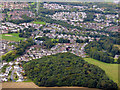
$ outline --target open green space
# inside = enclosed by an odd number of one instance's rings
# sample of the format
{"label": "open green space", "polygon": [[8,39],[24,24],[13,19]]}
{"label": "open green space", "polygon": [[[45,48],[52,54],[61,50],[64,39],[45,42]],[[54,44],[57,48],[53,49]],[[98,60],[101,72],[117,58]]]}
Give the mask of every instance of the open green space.
{"label": "open green space", "polygon": [[1,38],[2,36],[2,39],[13,41],[17,41],[24,40],[26,38],[21,38],[19,37],[19,33],[11,33],[9,34],[4,34],[0,35]]}
{"label": "open green space", "polygon": [[15,72],[13,76],[15,78],[13,79],[17,81],[19,78]]}
{"label": "open green space", "polygon": [[51,41],[59,41],[59,39],[51,39]]}
{"label": "open green space", "polygon": [[31,4],[34,5],[36,3],[34,2]]}
{"label": "open green space", "polygon": [[118,70],[120,73],[120,70],[118,69],[118,65],[120,65],[120,64],[109,64],[107,63],[101,62],[97,60],[90,58],[85,58],[83,59],[89,63],[93,64],[99,67],[104,70],[108,77],[118,84],[120,88],[120,81],[118,81]]}
{"label": "open green space", "polygon": [[35,21],[32,23],[37,24],[41,24],[45,25],[47,23],[39,21]]}
{"label": "open green space", "polygon": [[115,44],[114,46],[118,47],[120,50],[120,45]]}
{"label": "open green space", "polygon": [[22,81],[25,82],[34,82],[30,79],[26,79],[28,80]]}

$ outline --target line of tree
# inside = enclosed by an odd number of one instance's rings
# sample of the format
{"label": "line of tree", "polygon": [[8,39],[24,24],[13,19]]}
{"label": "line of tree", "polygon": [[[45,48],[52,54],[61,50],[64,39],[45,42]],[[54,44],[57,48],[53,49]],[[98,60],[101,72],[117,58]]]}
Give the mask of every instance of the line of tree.
{"label": "line of tree", "polygon": [[62,38],[58,39],[54,39],[54,40],[46,36],[42,37],[39,37],[35,39],[37,40],[44,41],[42,45],[43,46],[47,49],[49,49],[56,45],[56,43],[70,43],[70,40]]}
{"label": "line of tree", "polygon": [[34,18],[29,17],[26,15],[24,15],[20,16],[24,19],[22,20],[18,19],[14,20],[8,20],[8,21],[16,24],[25,23],[31,22],[34,21]]}
{"label": "line of tree", "polygon": [[108,63],[116,63],[114,61],[114,57],[115,55],[119,55],[120,51],[119,48],[114,46],[113,40],[109,39],[111,38],[103,37],[105,38],[101,38],[99,41],[95,41],[91,42],[87,45],[86,46],[85,48],[86,54],[87,52],[90,56],[91,57],[100,61]]}
{"label": "line of tree", "polygon": [[83,39],[78,39],[77,38],[76,43],[86,43],[87,42],[88,44],[89,40],[90,39],[81,40]]}

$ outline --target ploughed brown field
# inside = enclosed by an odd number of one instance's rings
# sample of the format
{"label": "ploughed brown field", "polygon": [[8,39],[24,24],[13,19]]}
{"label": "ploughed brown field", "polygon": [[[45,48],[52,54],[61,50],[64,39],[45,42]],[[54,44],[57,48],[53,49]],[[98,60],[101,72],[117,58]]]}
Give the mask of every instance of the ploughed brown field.
{"label": "ploughed brown field", "polygon": [[32,82],[3,82],[2,84],[2,88],[40,88]]}
{"label": "ploughed brown field", "polygon": [[96,89],[83,87],[39,87],[32,82],[5,82],[3,83],[2,84],[2,88],[54,88],[51,90],[55,90],[55,88],[79,88],[81,90],[81,89],[86,90],[99,90],[101,89]]}

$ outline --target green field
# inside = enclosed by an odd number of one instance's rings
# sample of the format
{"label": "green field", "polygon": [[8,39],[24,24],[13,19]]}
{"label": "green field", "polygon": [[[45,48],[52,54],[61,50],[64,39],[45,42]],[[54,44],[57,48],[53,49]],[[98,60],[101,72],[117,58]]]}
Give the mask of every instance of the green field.
{"label": "green field", "polygon": [[22,81],[25,82],[34,82],[30,79],[25,80],[27,81]]}
{"label": "green field", "polygon": [[59,41],[59,39],[51,39],[51,41]]}
{"label": "green field", "polygon": [[41,24],[45,25],[47,23],[43,22],[35,21],[32,23],[37,24]]}
{"label": "green field", "polygon": [[[109,64],[102,62],[96,60],[91,58],[84,58],[85,62],[86,60],[87,62],[98,66],[106,72],[107,76],[119,85],[120,88],[120,81],[118,81],[118,70],[120,73],[120,70],[118,68],[118,64]],[[120,65],[120,64],[119,63],[119,65]]]}
{"label": "green field", "polygon": [[2,35],[2,39],[13,41],[17,41],[24,40],[26,38],[21,38],[19,37],[19,33],[12,33],[10,34],[4,34],[0,35],[0,38]]}
{"label": "green field", "polygon": [[114,46],[118,47],[120,50],[120,45],[115,44]]}

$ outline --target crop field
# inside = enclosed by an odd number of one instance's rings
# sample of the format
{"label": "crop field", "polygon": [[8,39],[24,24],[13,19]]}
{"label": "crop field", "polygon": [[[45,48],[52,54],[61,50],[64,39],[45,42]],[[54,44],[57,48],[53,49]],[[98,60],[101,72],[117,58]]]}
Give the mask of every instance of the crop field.
{"label": "crop field", "polygon": [[120,72],[119,68],[120,66],[120,64],[109,64],[102,62],[96,60],[91,58],[85,58],[83,59],[89,63],[93,64],[99,67],[105,71],[108,77],[118,84],[120,88],[120,80],[117,79],[119,79],[118,76],[118,72]]}
{"label": "crop field", "polygon": [[2,36],[2,39],[13,41],[17,41],[24,40],[26,38],[21,38],[19,37],[19,33],[11,33],[9,34],[4,34],[0,35],[1,38]]}
{"label": "crop field", "polygon": [[32,82],[5,82],[3,83],[2,84],[2,88],[40,88]]}
{"label": "crop field", "polygon": [[101,90],[99,89],[94,88],[80,87],[39,87],[32,82],[5,82],[3,83],[2,84],[2,88],[34,88],[32,89],[36,88],[40,88],[38,89],[43,90],[45,89],[46,90],[46,88],[52,90],[56,90],[56,88],[60,90],[70,90],[68,89],[73,90],[72,88],[77,88],[74,90],[78,89],[76,90],[80,89],[81,90],[81,89],[86,90]]}

